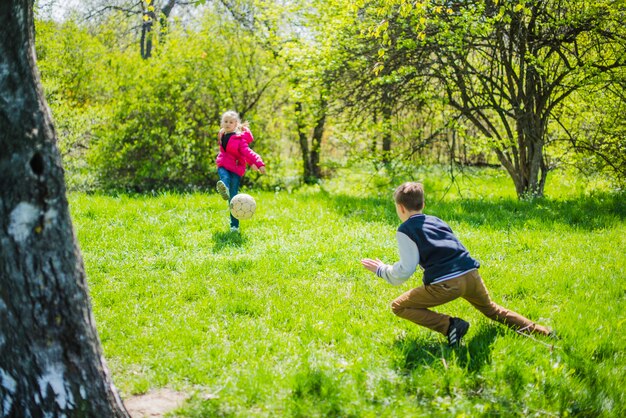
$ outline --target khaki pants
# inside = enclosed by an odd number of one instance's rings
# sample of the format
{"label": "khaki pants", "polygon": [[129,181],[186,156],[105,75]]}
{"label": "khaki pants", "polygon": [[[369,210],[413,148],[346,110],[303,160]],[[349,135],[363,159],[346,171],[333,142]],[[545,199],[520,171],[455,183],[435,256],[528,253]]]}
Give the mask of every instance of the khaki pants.
{"label": "khaki pants", "polygon": [[444,304],[460,297],[465,299],[486,316],[491,319],[497,321],[522,332],[533,333],[547,336],[551,331],[543,326],[539,325],[516,313],[498,305],[491,300],[488,292],[478,271],[474,270],[461,276],[438,283],[419,287],[406,292],[392,302],[392,311],[398,316],[446,335],[448,331],[450,316],[432,311],[427,309]]}

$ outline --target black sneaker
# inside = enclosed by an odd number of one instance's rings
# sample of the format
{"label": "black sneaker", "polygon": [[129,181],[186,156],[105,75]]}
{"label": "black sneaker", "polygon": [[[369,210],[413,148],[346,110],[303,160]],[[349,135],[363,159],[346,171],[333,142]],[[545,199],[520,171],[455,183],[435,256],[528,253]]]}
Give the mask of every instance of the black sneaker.
{"label": "black sneaker", "polygon": [[459,318],[452,317],[450,320],[450,324],[449,329],[447,334],[448,344],[451,347],[455,347],[459,345],[461,340],[468,330],[470,325],[469,323]]}

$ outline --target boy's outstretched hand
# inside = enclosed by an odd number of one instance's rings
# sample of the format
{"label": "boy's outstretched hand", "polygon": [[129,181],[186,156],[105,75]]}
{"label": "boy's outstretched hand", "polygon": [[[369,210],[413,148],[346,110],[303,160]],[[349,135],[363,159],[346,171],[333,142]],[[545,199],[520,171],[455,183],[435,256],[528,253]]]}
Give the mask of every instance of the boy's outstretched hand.
{"label": "boy's outstretched hand", "polygon": [[381,260],[378,259],[374,260],[366,258],[365,259],[361,259],[361,262],[364,267],[373,273],[377,272],[378,267],[384,264]]}

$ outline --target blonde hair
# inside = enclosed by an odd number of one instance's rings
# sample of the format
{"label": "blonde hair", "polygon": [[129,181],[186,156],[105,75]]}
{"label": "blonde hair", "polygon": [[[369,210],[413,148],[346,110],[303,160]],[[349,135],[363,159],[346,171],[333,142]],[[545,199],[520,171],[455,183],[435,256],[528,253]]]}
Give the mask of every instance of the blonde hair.
{"label": "blonde hair", "polygon": [[239,115],[236,111],[232,110],[227,110],[229,111],[224,112],[221,117],[221,122],[222,124],[226,118],[227,120],[227,118],[236,120],[237,122],[236,132],[241,132],[244,128],[248,128],[248,123],[247,121],[242,123],[241,119]]}
{"label": "blonde hair", "polygon": [[422,210],[424,206],[424,189],[422,184],[417,182],[405,182],[395,190],[393,196],[396,203],[401,205],[409,210]]}

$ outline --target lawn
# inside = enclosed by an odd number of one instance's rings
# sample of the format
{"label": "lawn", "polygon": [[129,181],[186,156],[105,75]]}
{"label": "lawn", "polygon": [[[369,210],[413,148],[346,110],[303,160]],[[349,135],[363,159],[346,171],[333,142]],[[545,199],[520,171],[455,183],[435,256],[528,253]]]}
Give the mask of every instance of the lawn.
{"label": "lawn", "polygon": [[559,341],[521,336],[485,318],[465,301],[456,301],[440,309],[472,323],[462,348],[448,349],[442,336],[395,317],[388,306],[397,295],[421,283],[420,273],[397,288],[367,272],[359,263],[361,257],[380,258],[388,264],[397,260],[395,230],[399,224],[391,198],[394,185],[377,176],[350,176],[320,185],[273,191],[244,190],[257,198],[258,210],[251,220],[242,222],[241,234],[229,232],[226,205],[215,192],[145,196],[70,194],[73,220],[86,267],[96,324],[114,381],[124,397],[164,386],[189,393],[189,399],[175,416],[291,417],[530,416],[626,416],[626,259],[626,204],[623,193],[593,190],[589,181],[564,175],[550,180],[546,198],[535,202],[518,201],[504,173],[494,170],[464,175],[452,187],[443,173],[417,173],[427,179],[427,212],[446,220],[482,266],[480,272],[496,302],[557,330]]}

